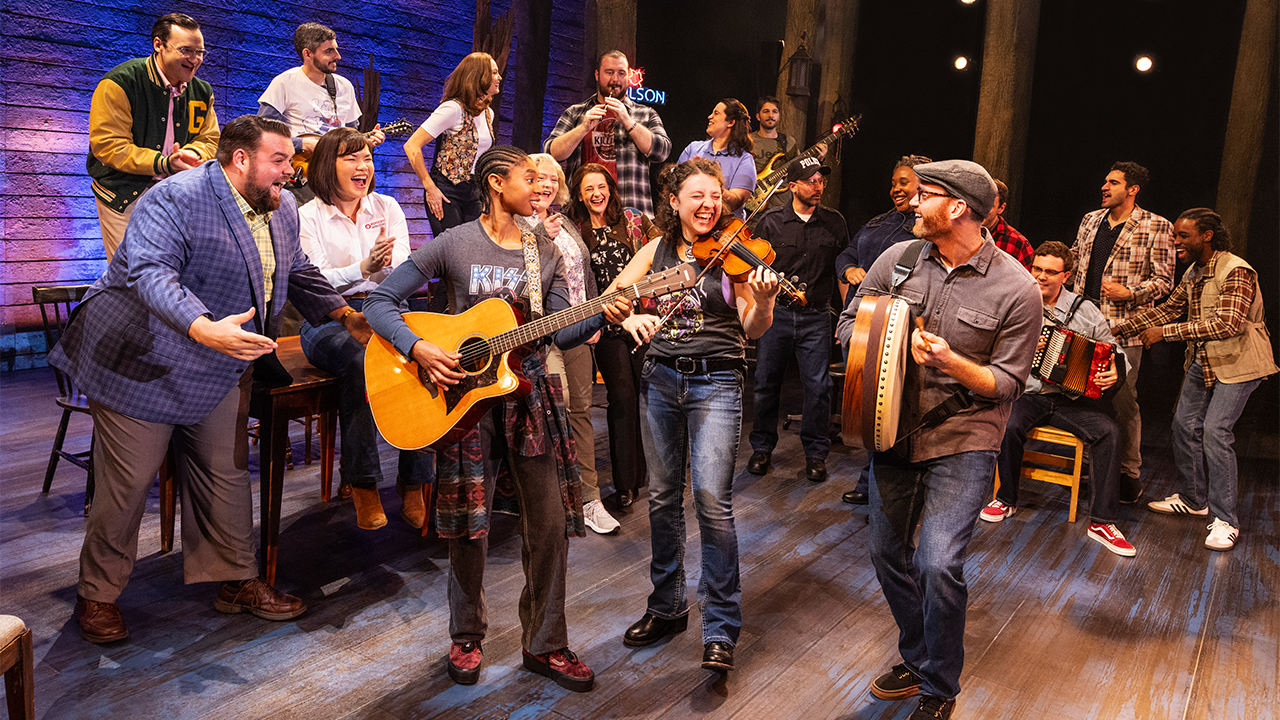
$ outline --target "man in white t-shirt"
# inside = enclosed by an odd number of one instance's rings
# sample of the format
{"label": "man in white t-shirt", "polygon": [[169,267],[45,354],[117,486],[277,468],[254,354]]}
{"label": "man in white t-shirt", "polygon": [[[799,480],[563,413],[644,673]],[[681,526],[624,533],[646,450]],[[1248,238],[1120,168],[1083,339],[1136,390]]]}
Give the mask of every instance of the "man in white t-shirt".
{"label": "man in white t-shirt", "polygon": [[[290,126],[296,152],[308,152],[312,150],[320,136],[337,127],[357,127],[361,114],[352,83],[335,72],[340,57],[335,31],[318,23],[304,23],[296,29],[293,40],[295,48],[301,58],[301,65],[287,70],[274,78],[260,98],[258,114],[282,121]],[[371,147],[380,145],[386,137],[376,128],[369,137]]]}

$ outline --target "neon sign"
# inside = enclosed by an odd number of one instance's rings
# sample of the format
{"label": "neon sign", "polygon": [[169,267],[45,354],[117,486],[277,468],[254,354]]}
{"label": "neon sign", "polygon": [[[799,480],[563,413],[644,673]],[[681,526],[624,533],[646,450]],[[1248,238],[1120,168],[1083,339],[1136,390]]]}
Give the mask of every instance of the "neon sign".
{"label": "neon sign", "polygon": [[652,105],[665,105],[666,92],[643,87],[644,73],[644,68],[630,68],[628,72],[628,84],[627,95],[631,100]]}

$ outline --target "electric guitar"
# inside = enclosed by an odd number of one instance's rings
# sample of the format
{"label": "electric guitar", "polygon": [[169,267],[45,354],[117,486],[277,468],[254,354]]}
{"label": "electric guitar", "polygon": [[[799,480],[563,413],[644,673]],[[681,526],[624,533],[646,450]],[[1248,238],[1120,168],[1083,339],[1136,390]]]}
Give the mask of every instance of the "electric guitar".
{"label": "electric guitar", "polygon": [[365,359],[366,390],[375,423],[386,440],[397,449],[415,450],[430,446],[445,448],[458,442],[494,404],[511,394],[528,395],[532,386],[519,370],[531,342],[600,313],[620,297],[632,301],[641,297],[655,297],[694,286],[699,270],[690,262],[659,272],[651,273],[634,284],[523,325],[518,311],[502,299],[490,298],[457,315],[422,312],[407,312],[402,317],[415,334],[441,347],[462,354],[459,364],[466,376],[458,385],[436,385],[417,362],[400,354],[387,340],[375,334],[368,343]]}
{"label": "electric guitar", "polygon": [[[304,150],[294,154],[291,163],[294,169],[294,183],[305,184],[306,176],[312,154],[311,150]],[[387,138],[411,134],[416,127],[404,119],[400,119],[385,126],[376,128],[382,131]],[[367,138],[372,136],[373,130],[363,135]]]}
{"label": "electric guitar", "polygon": [[[792,161],[782,162],[783,153],[775,154],[758,176],[758,181],[753,195],[744,203],[747,213],[754,212],[765,200],[774,185],[783,178],[790,163],[805,157],[816,157],[821,147],[844,137],[856,134],[861,115],[857,115],[847,119],[841,123],[839,129],[828,134]],[[775,169],[775,164],[780,166]]]}

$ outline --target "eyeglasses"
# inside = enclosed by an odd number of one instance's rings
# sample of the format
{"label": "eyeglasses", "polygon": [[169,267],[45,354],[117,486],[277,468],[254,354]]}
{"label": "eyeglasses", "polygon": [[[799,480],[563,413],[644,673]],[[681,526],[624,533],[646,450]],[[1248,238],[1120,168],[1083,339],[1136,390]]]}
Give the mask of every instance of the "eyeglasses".
{"label": "eyeglasses", "polygon": [[930,197],[952,198],[952,195],[945,193],[940,193],[919,189],[916,195],[917,202],[922,203]]}
{"label": "eyeglasses", "polygon": [[1038,276],[1042,275],[1051,277],[1051,276],[1067,272],[1066,270],[1056,271],[1049,270],[1038,266],[1033,265],[1030,269],[1031,274],[1034,276]]}
{"label": "eyeglasses", "polygon": [[812,186],[825,186],[827,183],[827,178],[824,176],[820,176],[813,179],[804,179],[793,181],[795,182]]}
{"label": "eyeglasses", "polygon": [[207,56],[209,51],[204,48],[194,48],[186,46],[179,47],[175,47],[166,42],[166,46],[173,47],[181,55],[186,58],[198,58],[202,59]]}

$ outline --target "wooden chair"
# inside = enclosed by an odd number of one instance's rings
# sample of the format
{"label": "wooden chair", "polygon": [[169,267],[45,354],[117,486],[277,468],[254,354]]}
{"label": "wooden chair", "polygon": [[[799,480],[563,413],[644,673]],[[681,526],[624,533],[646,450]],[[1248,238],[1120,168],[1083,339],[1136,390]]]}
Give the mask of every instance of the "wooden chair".
{"label": "wooden chair", "polygon": [[[73,413],[89,416],[88,400],[74,385],[71,377],[54,368],[59,394],[55,402],[63,409],[41,492],[48,495],[59,459],[64,459],[87,471],[84,513],[88,515],[94,492],[94,477],[92,463],[92,439],[89,450],[75,453],[64,451],[63,446],[70,419]],[[44,334],[47,348],[52,349],[65,329],[72,309],[84,297],[90,285],[73,285],[69,286],[37,286],[32,288],[33,301],[39,305],[42,317]]]}
{"label": "wooden chair", "polygon": [[12,720],[35,720],[33,683],[34,665],[32,633],[25,625],[21,619],[14,616],[0,615],[0,669],[4,674],[8,716]]}
{"label": "wooden chair", "polygon": [[[1071,491],[1069,510],[1069,522],[1075,522],[1076,518],[1085,443],[1071,433],[1051,426],[1036,426],[1028,434],[1027,439],[1039,441],[1066,449],[1062,452],[1034,451],[1024,451],[1021,477],[1069,487]],[[998,494],[1000,483],[998,473],[995,482],[995,489]]]}
{"label": "wooden chair", "polygon": [[[88,400],[74,384],[72,378],[55,368],[55,376],[58,383],[59,395],[55,402],[63,409],[42,488],[42,494],[48,495],[59,459],[65,459],[84,469],[87,474],[84,513],[89,514],[94,494],[95,483],[92,459],[93,439],[87,451],[72,453],[62,449],[72,413],[90,415]],[[32,289],[33,301],[40,306],[47,349],[53,349],[67,325],[71,311],[80,301],[89,289],[89,285],[37,286]],[[166,552],[172,549],[174,533],[176,493],[172,470],[172,451],[166,457],[159,473],[161,498],[161,551]]]}

